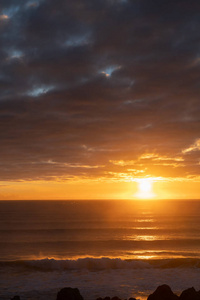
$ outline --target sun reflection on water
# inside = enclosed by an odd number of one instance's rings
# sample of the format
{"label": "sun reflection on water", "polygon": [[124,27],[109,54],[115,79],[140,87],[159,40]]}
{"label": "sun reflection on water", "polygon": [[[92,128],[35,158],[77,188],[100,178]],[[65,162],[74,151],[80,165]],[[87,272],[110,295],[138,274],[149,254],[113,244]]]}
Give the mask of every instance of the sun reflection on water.
{"label": "sun reflection on water", "polygon": [[146,222],[144,223],[150,222],[154,222],[154,219],[150,218],[151,219],[138,219],[137,222],[139,223]]}
{"label": "sun reflection on water", "polygon": [[158,230],[161,228],[159,227],[154,226],[156,227],[151,226],[153,227],[148,226],[150,227],[146,226],[148,227],[135,227],[132,229],[141,230]]}

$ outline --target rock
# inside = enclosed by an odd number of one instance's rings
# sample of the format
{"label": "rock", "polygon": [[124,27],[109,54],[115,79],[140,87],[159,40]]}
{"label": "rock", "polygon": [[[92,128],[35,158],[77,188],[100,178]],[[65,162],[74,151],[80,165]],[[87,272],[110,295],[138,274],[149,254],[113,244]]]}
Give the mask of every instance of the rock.
{"label": "rock", "polygon": [[62,289],[58,292],[57,296],[57,300],[84,300],[82,296],[77,288],[73,288],[67,287]]}
{"label": "rock", "polygon": [[111,300],[110,297],[109,298],[108,296],[103,299],[104,300]]}
{"label": "rock", "polygon": [[11,300],[20,300],[20,296],[13,296],[15,297],[11,298]]}
{"label": "rock", "polygon": [[122,300],[116,296],[115,296],[110,300]]}
{"label": "rock", "polygon": [[129,300],[136,300],[136,298],[131,298],[133,297],[129,298]]}
{"label": "rock", "polygon": [[180,298],[172,292],[171,288],[167,285],[162,285],[158,287],[154,292],[154,293],[148,296],[147,300],[177,300]]}
{"label": "rock", "polygon": [[200,300],[200,293],[198,292],[192,287],[193,288],[189,288],[183,291],[180,296],[179,299],[182,300]]}

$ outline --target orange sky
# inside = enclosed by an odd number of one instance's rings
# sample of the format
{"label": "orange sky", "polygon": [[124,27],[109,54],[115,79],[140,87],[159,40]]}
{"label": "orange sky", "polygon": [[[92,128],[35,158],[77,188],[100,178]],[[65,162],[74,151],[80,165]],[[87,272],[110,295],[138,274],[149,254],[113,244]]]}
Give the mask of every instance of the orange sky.
{"label": "orange sky", "polygon": [[[67,199],[160,199],[200,199],[200,176],[190,174],[196,163],[191,164],[191,159],[199,149],[199,139],[195,144],[190,146],[174,157],[169,157],[155,153],[147,153],[141,154],[136,160],[111,160],[105,165],[83,165],[73,164],[69,166],[65,164],[58,163],[51,161],[43,163],[52,166],[73,169],[73,176],[64,176],[62,171],[61,176],[49,176],[50,178],[27,180],[13,180],[1,181],[0,186],[0,200],[14,200]],[[141,184],[147,182],[149,186],[146,190],[142,191]],[[85,173],[78,173],[83,169]],[[95,171],[93,174],[90,170]]]}
{"label": "orange sky", "polygon": [[[151,1],[126,1],[122,0],[114,1],[80,1],[79,6],[73,1],[45,1],[4,1],[0,10],[0,199],[96,199],[173,198],[200,199],[200,103],[199,99],[200,91],[199,79],[200,75],[199,35],[200,29],[198,0],[183,4],[179,1],[161,1],[156,5]],[[149,191],[141,191],[138,187],[142,179],[150,179],[151,187]]]}
{"label": "orange sky", "polygon": [[108,181],[104,180],[92,180],[56,181],[11,182],[1,183],[0,200],[24,200],[28,199],[35,200],[45,199],[43,200],[54,199],[143,199],[195,199],[199,199],[200,191],[200,182],[196,181],[183,179],[177,180],[169,180],[158,178],[159,179],[153,178],[153,181],[151,178],[152,187],[150,192],[144,193],[140,191],[138,181],[132,181],[112,180]]}
{"label": "orange sky", "polygon": [[[173,157],[169,157],[153,153],[144,153],[134,160],[109,160],[108,165],[77,165],[75,164],[70,166],[75,172],[70,178],[63,175],[54,177],[34,180],[17,180],[1,181],[0,190],[0,200],[14,200],[67,199],[159,199],[200,199],[200,177],[197,175],[188,175],[191,168],[188,164],[188,160],[191,160],[191,155],[195,154],[196,150],[199,150],[199,140],[195,145],[191,145],[185,149],[178,155]],[[147,190],[142,191],[141,184],[148,182]],[[86,173],[76,175],[76,169],[83,169]],[[57,166],[57,163],[50,161],[46,165],[53,165]],[[91,170],[95,170],[97,172],[92,174]]]}

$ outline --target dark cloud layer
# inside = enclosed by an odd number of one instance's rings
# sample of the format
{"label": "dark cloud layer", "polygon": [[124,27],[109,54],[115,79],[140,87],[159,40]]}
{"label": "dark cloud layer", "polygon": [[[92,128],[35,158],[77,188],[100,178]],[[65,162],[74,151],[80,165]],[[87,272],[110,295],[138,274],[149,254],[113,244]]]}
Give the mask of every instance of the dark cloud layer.
{"label": "dark cloud layer", "polygon": [[[143,171],[142,175],[173,177],[199,176],[200,126],[200,80],[200,2],[193,0],[188,1],[126,0],[87,0],[63,1],[45,0],[29,1],[2,0],[0,9],[0,180],[49,179],[60,176],[71,178],[78,176],[94,178],[99,177],[112,177],[112,174],[125,173],[138,177],[138,172]],[[150,153],[155,155],[142,160],[142,155]]]}

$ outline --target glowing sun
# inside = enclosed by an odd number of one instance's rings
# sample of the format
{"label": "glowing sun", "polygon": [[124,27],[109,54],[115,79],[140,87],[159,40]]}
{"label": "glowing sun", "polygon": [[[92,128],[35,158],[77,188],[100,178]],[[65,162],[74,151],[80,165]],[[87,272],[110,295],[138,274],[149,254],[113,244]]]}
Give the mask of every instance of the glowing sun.
{"label": "glowing sun", "polygon": [[136,197],[143,199],[152,198],[155,196],[153,192],[152,191],[152,186],[153,184],[151,180],[147,178],[143,179],[139,179],[138,182],[138,192],[136,193]]}
{"label": "glowing sun", "polygon": [[152,188],[152,183],[148,180],[144,179],[140,181],[139,184],[139,190],[144,193],[149,192],[150,192]]}

